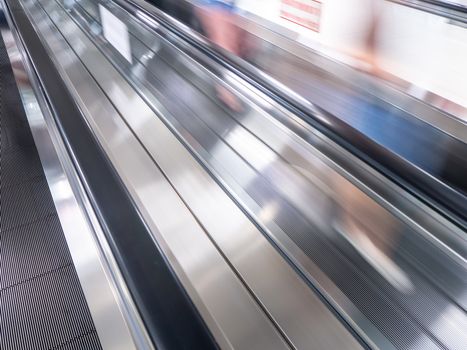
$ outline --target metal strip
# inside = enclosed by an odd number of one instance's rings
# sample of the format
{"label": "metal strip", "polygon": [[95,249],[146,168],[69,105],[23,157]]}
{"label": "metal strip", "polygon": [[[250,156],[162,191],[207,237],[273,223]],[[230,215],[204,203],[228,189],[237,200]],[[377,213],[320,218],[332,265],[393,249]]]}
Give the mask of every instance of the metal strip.
{"label": "metal strip", "polygon": [[[211,242],[183,202],[131,132],[120,116],[83,66],[77,63],[77,59],[67,48],[66,42],[56,34],[58,30],[49,26],[47,17],[43,16],[33,2],[25,2],[28,10],[37,23],[41,22],[40,31],[55,48],[52,54],[60,53],[60,62],[75,62],[70,66],[61,67],[70,88],[74,90],[85,113],[98,138],[133,195],[154,235],[182,282],[222,348],[288,348],[286,343],[254,301]],[[87,41],[71,22],[63,22],[59,27],[69,36],[78,35],[80,56],[98,63],[102,58],[98,52],[86,50],[94,46],[81,45]],[[134,101],[124,94],[118,97],[135,108]],[[60,11],[50,11],[53,18],[60,12],[65,20],[68,16]],[[121,90],[116,86],[105,91],[113,91],[118,94]],[[109,66],[105,60],[102,66],[98,65],[105,70]]]}
{"label": "metal strip", "polygon": [[[135,132],[211,237],[237,270],[239,274],[294,346],[304,347],[312,341],[325,347],[348,346],[359,347],[356,341],[327,309],[295,272],[282,258],[264,237],[249,221],[221,189],[197,163],[135,92],[102,57],[98,62],[91,62],[83,55],[83,60],[104,90],[109,92],[109,97]],[[77,49],[79,43],[84,43],[87,48],[91,45],[87,38],[78,35],[80,28],[65,30],[65,23],[59,22],[62,15],[57,15],[57,24],[72,45]],[[253,247],[239,257],[238,252],[246,247],[246,242],[255,242]],[[50,1],[43,1],[49,14],[54,8]],[[333,343],[329,344],[330,335],[326,333],[326,329],[332,329]],[[316,324],[316,314],[320,314],[320,323]],[[139,110],[136,119],[133,110]],[[118,82],[118,91],[113,87]],[[169,148],[172,153],[163,152]],[[232,227],[224,224],[228,221]]]}
{"label": "metal strip", "polygon": [[47,180],[72,258],[103,348],[108,349],[153,349],[133,304],[97,221],[77,175],[73,167],[52,117],[35,75],[8,11],[4,1],[2,0],[2,5],[10,27],[2,30],[2,35],[6,43],[10,60],[16,64],[14,72],[28,120],[41,160]]}
{"label": "metal strip", "polygon": [[[244,143],[249,146],[246,149],[239,144],[234,142],[232,147],[238,151],[244,159],[251,158],[251,153],[249,157],[248,149],[258,151],[258,145],[262,150],[261,157],[269,160],[276,157],[274,154],[270,154],[261,144],[249,138],[247,133],[239,127],[225,127],[221,133],[226,141],[222,139],[210,140],[206,140],[206,138],[210,139],[214,135],[208,135],[207,129],[203,131],[203,140],[199,139],[195,132],[187,126],[190,120],[201,119],[207,120],[206,115],[212,114],[212,110],[199,111],[195,111],[198,106],[191,104],[192,110],[186,109],[185,112],[189,114],[185,119],[185,124],[182,119],[177,123],[178,116],[174,118],[164,111],[164,117],[179,133],[181,138],[191,145],[194,154],[199,154],[200,158],[204,160],[208,168],[215,168],[213,172],[220,173],[220,182],[224,181],[228,182],[227,188],[235,188],[233,196],[237,193],[243,193],[241,186],[247,186],[248,180],[244,184],[243,179],[249,179],[248,170],[240,161],[234,161],[235,155],[229,154],[229,149],[223,145],[224,142],[228,143],[232,141],[232,136],[234,138],[242,134],[246,136],[242,138]],[[212,82],[208,82],[210,78],[202,78],[197,75],[208,76],[209,67],[201,69],[192,68],[195,64],[188,59],[174,52],[170,53],[166,46],[171,46],[164,44],[158,44],[158,40],[149,36],[145,37],[146,33],[142,34],[137,29],[133,34],[137,37],[141,34],[141,40],[147,42],[148,47],[144,48],[138,47],[138,43],[136,39],[132,43],[135,59],[139,61],[146,69],[138,67],[138,75],[134,80],[130,71],[125,68],[121,68],[124,74],[128,74],[135,87],[141,90],[146,99],[157,107],[157,98],[164,102],[164,96],[160,96],[166,92],[160,82],[153,79],[151,81],[151,65],[145,61],[145,56],[151,56],[151,51],[153,44],[155,48],[152,54],[159,56],[154,58],[154,62],[160,62],[162,59],[170,62],[171,68],[176,70],[181,76],[190,81],[195,83],[201,91],[209,91],[209,87]],[[237,121],[249,128],[253,128],[253,134],[260,138],[267,139],[265,143],[275,150],[279,154],[289,161],[294,168],[304,170],[308,169],[307,163],[309,159],[313,159],[317,157],[322,158],[325,163],[335,169],[329,173],[325,173],[322,177],[322,183],[325,183],[327,179],[334,176],[336,165],[332,163],[329,159],[325,159],[321,156],[302,140],[293,138],[289,130],[282,130],[279,123],[274,123],[272,116],[262,115],[259,107],[257,111],[251,111],[241,116]],[[260,222],[266,221],[266,226],[273,232],[272,236],[277,238],[288,247],[284,251],[292,252],[292,256],[299,257],[299,265],[305,266],[305,271],[311,271],[314,277],[318,276],[319,283],[325,286],[325,292],[331,292],[333,298],[337,299],[340,305],[345,305],[346,311],[354,316],[354,318],[359,320],[360,325],[368,332],[372,334],[372,337],[378,338],[377,332],[371,329],[371,325],[369,322],[365,323],[363,315],[355,316],[356,311],[349,306],[349,302],[344,296],[340,294],[336,287],[329,283],[329,280],[315,267],[310,264],[309,258],[303,257],[303,253],[297,252],[297,248],[287,240],[287,236],[283,233],[281,233],[279,228],[275,227],[270,218],[271,211],[259,209],[253,200],[248,200],[248,194],[242,194],[239,202],[248,202],[247,208],[258,208],[254,216]],[[383,199],[379,198],[379,195],[372,195],[377,201],[397,216],[401,217],[404,221],[408,218],[397,209],[393,207]],[[273,115],[278,113],[273,113],[277,108],[252,97],[252,94],[245,94],[252,99],[263,108],[265,108]],[[125,18],[126,23],[134,30],[132,26],[132,19],[127,17],[123,11],[117,11],[117,8],[111,7],[120,18]],[[300,208],[305,210],[310,201],[314,203],[315,196],[306,196],[307,201],[298,201]],[[367,175],[368,169],[362,169],[365,178],[375,176],[378,178],[372,182],[383,182],[381,177],[371,171]],[[413,223],[409,220],[411,226],[429,239],[431,233],[425,231],[415,223]],[[187,96],[185,89],[183,87],[184,83],[180,77],[175,84],[179,87],[180,96]],[[361,184],[354,178],[347,173],[345,176],[351,178],[353,183],[365,191],[371,193],[366,186]],[[120,61],[110,51],[103,48],[103,50],[107,56],[114,60],[115,65],[119,65]],[[214,153],[205,153],[214,151],[209,148],[204,151],[201,143],[205,141],[209,144],[215,145]],[[323,171],[322,164],[318,169],[302,174],[307,178],[310,172],[315,175]],[[84,1],[79,4],[92,13],[92,5]],[[160,71],[158,73],[164,78],[157,77],[164,80],[175,79],[173,75],[165,75]],[[236,177],[229,180],[229,171],[233,174],[242,174],[240,177]],[[263,164],[265,159],[251,162],[249,163],[253,166],[258,163]],[[183,109],[174,110],[172,107],[171,113],[178,113],[184,114]],[[226,116],[220,115],[218,117],[214,116],[216,120],[224,120]],[[387,190],[387,182],[379,185],[385,187],[384,192],[391,192]],[[156,103],[151,97],[146,95],[146,93],[155,95]],[[397,201],[410,201],[409,197],[403,199],[400,197]],[[74,11],[80,11],[76,7],[73,11],[73,16],[80,15]],[[203,98],[196,96],[192,96],[190,100],[194,99],[198,100]],[[395,188],[396,195],[405,195]],[[139,79],[148,79],[140,84],[136,81]],[[377,343],[381,345],[385,341],[379,338]],[[190,101],[180,103],[189,105]],[[188,133],[192,135],[189,137],[183,137]],[[240,186],[234,185],[240,180]],[[206,121],[206,124],[216,124],[216,122],[211,123]],[[302,164],[300,167],[296,163],[297,161]],[[280,136],[280,131],[283,131],[284,135]],[[156,78],[158,72],[153,72]],[[349,159],[349,162],[355,162],[355,160]],[[301,144],[300,148],[295,143]],[[86,22],[82,25],[86,28]],[[96,17],[95,22],[100,20]],[[166,53],[161,56],[160,52]],[[239,90],[246,91],[240,87]],[[200,81],[195,81],[194,77]],[[234,87],[239,87],[233,83]],[[152,88],[150,84],[155,84]],[[218,158],[216,162],[213,158]],[[344,171],[339,168],[339,172]],[[412,203],[416,207],[418,204]],[[269,211],[268,215],[264,214]],[[298,191],[290,191],[295,193]],[[313,280],[312,276],[309,280]],[[303,153],[303,158],[300,157]],[[332,193],[332,191],[326,191]]]}

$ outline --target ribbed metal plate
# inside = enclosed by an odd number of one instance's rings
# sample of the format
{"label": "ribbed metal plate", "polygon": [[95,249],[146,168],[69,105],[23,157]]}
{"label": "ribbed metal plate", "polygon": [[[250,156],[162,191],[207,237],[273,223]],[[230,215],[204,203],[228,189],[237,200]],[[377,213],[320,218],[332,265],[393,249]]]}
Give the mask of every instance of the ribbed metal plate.
{"label": "ribbed metal plate", "polygon": [[0,38],[0,220],[0,350],[32,349],[102,349],[59,222],[41,165],[23,109],[3,42]]}

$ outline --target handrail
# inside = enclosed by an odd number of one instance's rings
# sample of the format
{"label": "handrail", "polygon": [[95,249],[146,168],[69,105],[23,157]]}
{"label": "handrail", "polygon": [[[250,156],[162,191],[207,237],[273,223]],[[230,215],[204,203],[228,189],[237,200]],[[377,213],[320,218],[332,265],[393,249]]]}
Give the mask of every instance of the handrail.
{"label": "handrail", "polygon": [[461,23],[463,26],[467,26],[467,7],[450,1],[438,0],[387,0],[395,3],[413,8],[430,13],[435,15],[442,16],[451,20],[455,22]]}

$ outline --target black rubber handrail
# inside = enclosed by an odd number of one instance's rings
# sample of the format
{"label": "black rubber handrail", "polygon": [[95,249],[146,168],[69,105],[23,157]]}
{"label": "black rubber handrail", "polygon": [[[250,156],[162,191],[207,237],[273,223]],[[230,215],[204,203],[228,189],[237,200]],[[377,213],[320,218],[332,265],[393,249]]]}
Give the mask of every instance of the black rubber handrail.
{"label": "black rubber handrail", "polygon": [[163,349],[215,349],[219,347],[160,249],[154,241],[150,230],[142,218],[136,206],[118,174],[86,123],[82,114],[72,95],[68,90],[58,71],[30,21],[17,0],[7,0],[8,9],[17,31],[22,39],[29,58],[53,113],[57,125],[70,153],[74,155],[75,164],[81,171],[82,181],[88,185],[91,202],[124,278],[148,332],[156,348]]}
{"label": "black rubber handrail", "polygon": [[455,22],[462,23],[464,26],[467,25],[467,7],[453,2],[448,1],[432,0],[388,0],[388,1],[429,13],[447,18]]}
{"label": "black rubber handrail", "polygon": [[419,0],[419,2],[422,2],[440,7],[444,9],[446,9],[456,11],[460,13],[467,14],[467,6],[462,5],[455,2],[450,1],[430,0]]}
{"label": "black rubber handrail", "polygon": [[[418,8],[422,9],[423,5],[427,6],[434,6],[438,8],[442,11],[452,11],[456,12],[460,15],[467,15],[467,7],[457,3],[449,1],[431,0],[396,0],[398,3],[410,5],[417,5]],[[430,7],[425,7],[429,13],[430,11]]]}

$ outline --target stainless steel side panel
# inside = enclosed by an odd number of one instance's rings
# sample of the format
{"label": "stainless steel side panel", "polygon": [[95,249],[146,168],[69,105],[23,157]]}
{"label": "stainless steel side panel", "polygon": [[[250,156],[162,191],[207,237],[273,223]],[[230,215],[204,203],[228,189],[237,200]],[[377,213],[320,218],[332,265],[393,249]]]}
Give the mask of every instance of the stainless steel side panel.
{"label": "stainless steel side panel", "polygon": [[[461,309],[465,303],[465,241],[463,232],[367,167],[358,160],[334,146],[330,142],[270,101],[255,97],[255,93],[238,79],[210,64],[181,43],[172,40],[174,48],[163,40],[143,29],[116,7],[105,3],[127,23],[133,35],[132,47],[135,59],[141,64],[129,69],[107,46],[102,49],[155,108],[163,103],[165,110],[162,114],[164,118],[205,165],[254,218],[299,267],[306,276],[337,304],[336,308],[341,310],[379,346],[384,348],[388,346],[371,321],[358,312],[365,309],[372,320],[387,317],[379,327],[384,332],[400,332],[391,341],[415,339],[417,346],[437,348],[439,339],[455,348],[463,345],[462,324],[466,321]],[[401,266],[398,278],[387,275],[384,284],[370,267],[362,265],[352,267],[355,257],[349,260],[344,254],[352,254],[352,248],[343,252],[333,225],[339,222],[339,214],[342,210],[353,214],[362,223],[372,225],[376,235],[390,247],[388,240],[391,236],[387,229],[375,226],[378,220],[393,227],[400,227],[403,242],[392,255],[394,266]],[[219,107],[215,97],[208,95],[213,93],[215,84],[233,87],[239,99],[245,103],[245,111],[238,115]],[[341,164],[346,164],[346,171],[316,150],[331,149]],[[348,195],[342,198],[342,192],[352,193],[377,220],[360,208],[355,208]],[[335,248],[326,257],[314,247],[319,246],[327,249],[323,242],[329,239]],[[341,291],[326,275],[340,273],[336,283],[348,283]],[[360,297],[352,297],[359,302],[358,309],[345,295],[360,290]],[[317,254],[321,256],[320,266],[327,265],[327,270],[324,274],[312,261]],[[352,284],[346,282],[344,270],[352,272],[352,278],[359,278]],[[289,237],[301,235],[302,246],[300,250]],[[164,31],[142,16],[144,21],[164,37]],[[398,322],[394,324],[386,314],[398,311]],[[79,4],[92,14],[92,4],[82,0]],[[375,305],[375,298],[381,306],[368,313],[369,304]],[[444,266],[444,273],[435,273],[439,266]],[[302,249],[314,250],[307,256]],[[445,244],[448,237],[452,240],[449,245]],[[432,256],[427,259],[428,250]]]}
{"label": "stainless steel side panel", "polygon": [[[64,234],[103,349],[127,350],[138,349],[153,349],[133,304],[106,244],[100,227],[92,211],[76,174],[46,103],[44,96],[40,94],[35,76],[26,58],[28,54],[22,49],[21,40],[14,29],[14,24],[9,20],[10,29],[2,28],[1,34],[5,42],[10,60],[15,66],[14,72],[25,111],[42,164]],[[0,1],[0,10],[6,5]]]}
{"label": "stainless steel side panel", "polygon": [[[394,325],[387,324],[381,330],[413,334],[419,345],[436,347],[437,337],[454,348],[462,344],[461,325],[451,322],[450,316],[462,321],[462,311],[453,305],[449,306],[452,301],[465,304],[465,285],[461,277],[465,272],[465,241],[463,232],[419,203],[356,159],[343,151],[272,102],[259,96],[240,80],[215,66],[188,47],[164,34],[164,30],[142,15],[140,19],[154,29],[162,38],[150,32],[112,4],[104,3],[127,23],[132,34],[131,44],[137,66],[129,68],[106,46],[101,47],[104,52],[154,108],[164,105],[163,117],[205,165],[254,218],[300,268],[304,274],[336,302],[350,318],[349,323],[356,322],[381,348],[387,346],[370,321],[358,313],[358,309],[366,309],[374,300],[365,301],[360,295],[357,309],[312,261],[318,250],[309,245],[321,245],[325,234],[335,247],[331,256],[321,258],[329,261],[326,273],[334,274],[347,269],[353,263],[345,258],[336,259],[342,252],[338,237],[333,237],[334,225],[339,222],[339,212],[346,211],[358,217],[359,222],[371,225],[380,239],[389,247],[387,229],[375,227],[377,220],[354,207],[348,195],[342,198],[342,192],[352,193],[379,220],[393,227],[400,227],[404,243],[392,254],[393,264],[402,268],[396,277],[386,274],[386,279],[393,285],[388,287],[373,274],[372,269],[361,265],[355,268],[365,272],[353,273],[352,278],[366,274],[353,284],[344,288],[344,293],[353,293],[363,281],[365,292],[387,305],[376,310],[376,314],[387,314],[399,310],[401,319]],[[221,107],[213,95],[215,84],[222,84],[236,91],[238,99],[244,102],[245,110],[238,114]],[[81,6],[93,17],[93,3],[83,0],[72,11],[73,18],[79,17]],[[313,255],[307,255],[288,238],[299,235],[305,239],[305,249],[313,249]],[[325,150],[344,164],[349,173],[316,150]],[[403,263],[395,255],[401,255],[412,263]],[[346,276],[341,274],[336,283],[343,284]],[[396,305],[391,306],[385,301],[389,295]],[[444,265],[444,273],[435,273],[440,265]],[[430,250],[434,256],[427,259],[426,254]],[[421,331],[417,322],[427,328]],[[86,29],[86,22],[77,21]],[[452,299],[446,298],[442,293],[447,293]],[[422,275],[431,275],[428,281]],[[380,316],[370,315],[373,320]],[[95,17],[89,23],[100,19]],[[449,317],[445,312],[449,308]]]}
{"label": "stainless steel side panel", "polygon": [[[322,302],[232,201],[180,143],[144,101],[98,51],[74,23],[67,21],[65,12],[52,1],[42,1],[43,6],[76,52],[81,48],[86,48],[79,56],[123,118],[146,148],[167,179],[207,233],[204,239],[210,238],[223,254],[263,308],[293,347],[306,348],[312,342],[323,348],[349,347],[358,349],[359,345],[354,338],[326,307]],[[170,216],[163,208],[168,208],[167,201],[162,206],[152,203],[157,194],[169,192],[155,186],[155,193],[148,193],[148,185],[145,185],[145,192],[140,194],[148,214],[154,217],[155,224],[162,234],[161,226]],[[245,320],[230,313],[225,320],[232,322],[232,328],[246,325]],[[170,211],[178,215],[170,225],[180,225],[179,209]],[[211,293],[220,287],[216,284],[202,290],[206,293]],[[187,244],[185,240],[184,249],[196,247],[193,242]],[[186,269],[191,272],[194,264],[186,262]],[[199,277],[204,280],[209,273],[204,270]],[[169,237],[165,237],[166,242],[174,238],[174,233]],[[179,237],[177,242],[171,241],[172,246],[182,241]],[[195,237],[202,236],[200,231],[191,237]],[[206,262],[207,267],[218,263]],[[209,296],[209,300],[215,300],[214,296]],[[105,124],[109,124],[107,115]],[[108,137],[116,133],[107,133]],[[120,160],[123,153],[118,153]],[[133,169],[139,169],[135,166],[129,167]],[[204,258],[206,254],[198,254]],[[194,278],[188,273],[188,278]]]}
{"label": "stainless steel side panel", "polygon": [[[49,8],[48,14],[56,21],[60,29],[73,46],[80,58],[97,69],[93,73],[102,79],[101,83],[105,90],[114,100],[109,100],[74,54],[69,49],[46,14],[34,2],[24,2],[26,8],[33,19],[42,35],[46,38],[52,54],[56,57],[63,75],[71,89],[77,96],[92,128],[139,205],[144,216],[154,233],[155,243],[162,247],[182,282],[200,311],[220,345],[224,348],[272,349],[289,348],[288,344],[277,330],[207,235],[203,228],[171,185],[164,173],[145,150],[112,104],[118,101],[117,107],[124,105],[138,120],[139,127],[144,127],[144,121],[148,119],[156,119],[152,111],[143,105],[134,92],[128,90],[124,84],[120,85],[121,77],[112,75],[109,64],[76,26],[70,21],[65,21],[67,15],[59,7]],[[53,2],[43,2],[44,6],[53,6]]]}
{"label": "stainless steel side panel", "polygon": [[[467,268],[465,233],[384,178],[234,75],[222,69],[158,28],[158,24],[142,15],[134,18],[111,2],[43,0],[36,3],[24,1],[62,69],[64,76],[86,114],[89,123],[133,195],[144,217],[154,231],[155,242],[161,245],[182,282],[222,347],[264,346],[272,333],[276,346],[307,348],[313,343],[319,348],[357,348],[361,346],[304,280],[313,285],[372,348],[463,348],[467,283],[461,279]],[[124,59],[99,35],[99,4],[104,5],[128,25],[133,56],[132,65]],[[373,262],[378,251],[371,256],[349,237],[338,233],[343,213],[348,213],[364,226],[372,228],[375,240],[385,249],[391,274]],[[220,85],[232,91],[245,108],[241,114],[223,107],[214,95]],[[249,324],[243,321],[249,311],[255,317]],[[279,251],[285,254],[302,275],[292,268]],[[264,338],[251,334],[257,325]],[[401,242],[394,245],[390,242],[395,236]],[[396,230],[377,227],[383,224]],[[238,301],[243,307],[235,309]]]}

